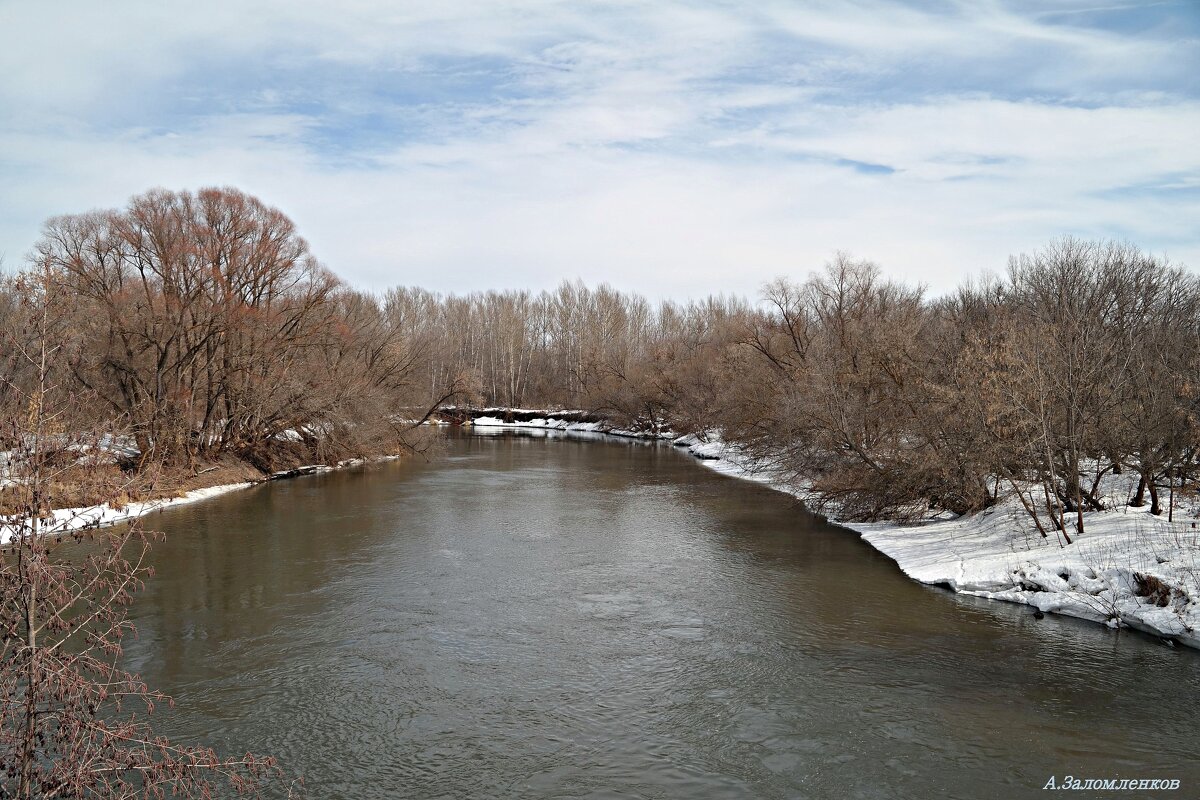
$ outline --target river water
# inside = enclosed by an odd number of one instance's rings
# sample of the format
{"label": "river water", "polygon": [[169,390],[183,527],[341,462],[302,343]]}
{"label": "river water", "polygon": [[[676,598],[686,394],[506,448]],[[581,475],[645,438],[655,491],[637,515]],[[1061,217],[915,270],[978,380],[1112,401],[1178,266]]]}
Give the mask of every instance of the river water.
{"label": "river water", "polygon": [[916,584],[850,532],[819,523],[783,494],[716,474],[670,446],[558,437],[452,436],[442,456],[277,482],[154,515],[146,525],[168,535],[153,551],[154,576],[132,611],[140,636],[127,646],[128,665],[176,699],[176,710],[156,713],[161,732],[231,754],[252,751],[276,755],[314,798],[1041,798],[1048,778],[1177,778],[1182,789],[1150,796],[1200,797],[1200,653],[1170,649],[1149,638],[1068,619],[1035,620],[1027,608],[964,598]]}

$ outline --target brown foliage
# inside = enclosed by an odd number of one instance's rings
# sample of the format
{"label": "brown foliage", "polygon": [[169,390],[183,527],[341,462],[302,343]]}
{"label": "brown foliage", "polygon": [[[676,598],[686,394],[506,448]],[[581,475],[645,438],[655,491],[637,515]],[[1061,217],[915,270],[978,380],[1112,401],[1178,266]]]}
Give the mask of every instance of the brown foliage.
{"label": "brown foliage", "polygon": [[205,189],[195,193],[158,190],[134,198],[126,209],[58,217],[48,222],[33,258],[35,270],[49,274],[55,286],[74,300],[61,331],[62,365],[73,381],[107,406],[92,409],[94,418],[108,417],[129,429],[142,463],[190,464],[229,452],[269,463],[271,450],[305,443],[312,458],[323,459],[398,446],[397,432],[381,419],[422,396],[423,388],[409,384],[414,358],[373,297],[348,290],[312,256],[290,220],[279,211],[234,189]]}

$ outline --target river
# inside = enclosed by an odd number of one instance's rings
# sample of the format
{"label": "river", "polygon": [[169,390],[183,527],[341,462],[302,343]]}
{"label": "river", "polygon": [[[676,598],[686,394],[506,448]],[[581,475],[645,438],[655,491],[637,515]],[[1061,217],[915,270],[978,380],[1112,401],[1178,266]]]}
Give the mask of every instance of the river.
{"label": "river", "polygon": [[131,611],[140,636],[126,645],[128,665],[177,700],[176,710],[155,712],[161,732],[236,755],[248,750],[275,755],[315,798],[1041,798],[1048,778],[1180,778],[1182,790],[1154,796],[1200,797],[1200,654],[1073,619],[1035,619],[1028,608],[965,598],[914,583],[851,532],[820,523],[783,494],[714,473],[668,445],[516,435],[451,436],[443,455],[271,483],[153,515],[146,526],[168,534],[151,555],[156,573]]}

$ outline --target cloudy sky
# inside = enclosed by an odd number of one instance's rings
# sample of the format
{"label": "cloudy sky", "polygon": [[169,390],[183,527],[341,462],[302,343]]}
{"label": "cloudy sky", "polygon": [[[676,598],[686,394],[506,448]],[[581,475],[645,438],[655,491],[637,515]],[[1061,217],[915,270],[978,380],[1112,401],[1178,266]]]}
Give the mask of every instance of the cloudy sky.
{"label": "cloudy sky", "polygon": [[763,281],[780,274],[802,276],[841,249],[879,262],[888,273],[942,290],[1061,234],[1122,238],[1200,269],[1200,0],[1016,0],[692,3],[663,0],[262,1],[4,0],[0,4],[0,248],[7,270],[20,266],[48,216],[122,204],[145,189],[235,185],[288,212],[324,263],[361,288],[416,284],[443,291],[514,287],[541,289],[571,277],[678,299],[726,290],[753,295]]}

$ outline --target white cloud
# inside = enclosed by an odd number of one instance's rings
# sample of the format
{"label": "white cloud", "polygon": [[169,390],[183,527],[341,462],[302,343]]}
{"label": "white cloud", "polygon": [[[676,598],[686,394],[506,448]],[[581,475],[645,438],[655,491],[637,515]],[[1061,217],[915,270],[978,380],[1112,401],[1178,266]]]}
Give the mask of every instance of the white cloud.
{"label": "white cloud", "polygon": [[[731,290],[754,294],[762,281],[781,273],[804,273],[841,248],[881,262],[888,271],[941,288],[1060,233],[1131,236],[1139,243],[1200,265],[1200,236],[1195,230],[1200,100],[1181,94],[1175,79],[1197,60],[1183,39],[1056,24],[998,3],[963,3],[940,14],[891,2],[694,6],[684,3],[453,2],[430,4],[273,2],[247,4],[6,3],[0,11],[0,245],[11,267],[33,243],[40,220],[53,214],[114,205],[152,186],[236,185],[289,212],[329,266],[364,287],[416,282],[442,291],[507,286],[546,287],[573,276],[672,297]],[[455,91],[410,99],[407,94],[451,76]],[[1172,182],[1177,192],[1119,192],[1119,188]],[[893,175],[863,174],[847,162],[887,165]]]}

